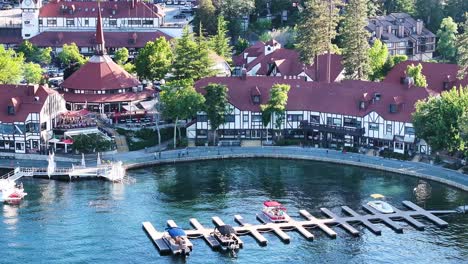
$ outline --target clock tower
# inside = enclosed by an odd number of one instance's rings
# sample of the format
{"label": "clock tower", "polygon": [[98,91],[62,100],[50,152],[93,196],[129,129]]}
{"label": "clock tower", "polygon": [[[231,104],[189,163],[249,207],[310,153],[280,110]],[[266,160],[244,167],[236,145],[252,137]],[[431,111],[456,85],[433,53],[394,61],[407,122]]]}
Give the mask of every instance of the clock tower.
{"label": "clock tower", "polygon": [[38,34],[39,34],[39,11],[42,6],[42,0],[21,0],[22,18],[22,39],[28,39]]}

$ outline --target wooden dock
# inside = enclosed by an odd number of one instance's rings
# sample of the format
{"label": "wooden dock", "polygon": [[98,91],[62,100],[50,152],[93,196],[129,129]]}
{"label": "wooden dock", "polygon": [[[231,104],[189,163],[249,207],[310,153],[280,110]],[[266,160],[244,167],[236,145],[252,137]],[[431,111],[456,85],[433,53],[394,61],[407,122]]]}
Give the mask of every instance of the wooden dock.
{"label": "wooden dock", "polygon": [[[381,235],[381,229],[374,224],[382,222],[397,233],[402,233],[403,229],[396,221],[405,221],[414,227],[418,230],[424,230],[425,225],[414,218],[425,218],[439,227],[443,228],[448,226],[448,223],[436,216],[436,214],[444,214],[456,212],[452,210],[436,211],[428,211],[409,201],[403,201],[402,204],[409,210],[403,210],[393,207],[395,212],[388,214],[381,213],[366,205],[362,205],[362,209],[368,214],[361,214],[346,206],[341,206],[341,209],[345,216],[340,216],[325,208],[319,209],[326,218],[319,218],[312,216],[307,210],[300,210],[300,215],[305,218],[299,221],[292,218],[287,222],[281,223],[252,224],[247,223],[241,215],[235,215],[233,220],[240,225],[233,227],[237,236],[250,235],[262,246],[266,246],[269,241],[260,233],[272,232],[278,236],[284,243],[288,243],[292,240],[285,231],[296,231],[309,240],[313,240],[314,236],[309,230],[315,228],[322,231],[332,238],[336,238],[337,234],[330,226],[339,226],[353,236],[359,236],[360,232],[352,225],[361,225],[376,235]],[[188,238],[192,239],[199,238],[203,238],[212,249],[217,250],[220,248],[220,244],[212,235],[214,228],[207,228],[200,224],[197,219],[191,217],[190,222],[195,229],[191,230],[185,230]],[[163,233],[157,231],[150,222],[143,222],[143,228],[162,255],[170,251],[161,239]],[[215,226],[219,226],[224,225],[223,220],[216,216],[211,218]],[[178,225],[172,220],[167,220],[167,226],[174,227]],[[240,247],[243,248],[243,242],[237,237],[240,242]]]}

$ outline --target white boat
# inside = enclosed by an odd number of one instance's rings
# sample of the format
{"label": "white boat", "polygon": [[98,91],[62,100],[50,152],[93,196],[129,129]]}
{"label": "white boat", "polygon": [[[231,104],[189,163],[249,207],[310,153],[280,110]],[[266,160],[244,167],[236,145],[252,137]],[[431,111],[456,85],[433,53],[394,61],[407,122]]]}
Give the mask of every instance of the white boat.
{"label": "white boat", "polygon": [[213,235],[219,243],[222,250],[225,251],[229,251],[235,256],[237,251],[239,250],[240,246],[239,240],[233,227],[229,225],[221,225],[223,226],[216,227],[214,230]]}
{"label": "white boat", "polygon": [[24,190],[22,184],[16,185],[15,182],[7,180],[2,180],[0,183],[0,202],[3,202],[13,204],[17,204],[28,194],[24,192]]}
{"label": "white boat", "polygon": [[184,230],[178,227],[174,227],[172,228],[168,228],[166,232],[164,234],[162,238],[164,242],[165,242],[172,252],[173,255],[177,255],[188,256],[191,252],[192,248],[188,245],[192,245],[191,244],[188,240],[188,239]]}
{"label": "white boat", "polygon": [[265,201],[264,203],[264,207],[261,213],[256,216],[264,223],[280,223],[287,222],[291,219],[290,218],[286,213],[286,208],[280,203],[276,201]]}
{"label": "white boat", "polygon": [[382,213],[387,214],[393,213],[395,212],[392,206],[386,202],[379,200],[373,200],[375,201],[370,201],[366,204],[368,205],[374,209]]}

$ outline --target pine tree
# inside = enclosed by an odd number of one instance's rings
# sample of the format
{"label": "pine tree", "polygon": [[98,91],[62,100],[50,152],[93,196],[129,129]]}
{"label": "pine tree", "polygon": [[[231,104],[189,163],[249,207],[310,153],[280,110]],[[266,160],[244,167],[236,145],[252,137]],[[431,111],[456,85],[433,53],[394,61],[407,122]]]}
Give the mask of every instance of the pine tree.
{"label": "pine tree", "polygon": [[455,60],[456,52],[457,27],[457,25],[451,17],[443,18],[440,28],[437,32],[437,36],[438,40],[437,45],[437,51],[439,52],[443,59],[452,62]]}
{"label": "pine tree", "polygon": [[[318,56],[328,51],[331,51],[332,41],[337,35],[336,28],[339,21],[339,11],[338,6],[341,5],[341,1],[333,0],[324,1],[322,0],[307,0],[305,3],[305,9],[302,13],[301,21],[297,26],[297,49],[299,50],[302,61],[308,64],[312,64],[312,60],[315,58],[316,62]],[[316,67],[316,76],[318,73],[318,63],[315,63]],[[318,76],[314,79],[319,79]]]}
{"label": "pine tree", "polygon": [[198,6],[198,8],[196,9],[194,18],[192,23],[194,26],[194,32],[199,32],[199,28],[200,22],[205,28],[206,32],[208,35],[212,35],[216,34],[216,25],[215,21],[216,13],[216,9],[213,4],[212,0],[200,0]]}
{"label": "pine tree", "polygon": [[342,30],[343,40],[346,44],[342,51],[344,68],[346,76],[351,79],[360,79],[358,80],[366,79],[370,71],[368,51],[369,47],[368,41],[369,33],[365,28],[367,25],[367,9],[366,0],[350,0],[347,6]]}
{"label": "pine tree", "polygon": [[230,39],[227,34],[227,23],[224,19],[224,17],[220,15],[217,20],[217,33],[211,39],[211,44],[214,51],[219,55],[223,57],[228,61],[230,61],[232,56],[232,48],[230,45]]}
{"label": "pine tree", "polygon": [[415,0],[415,8],[417,16],[422,19],[425,23],[428,29],[433,32],[436,32],[441,22],[444,17],[442,0]]}
{"label": "pine tree", "polygon": [[465,13],[465,21],[462,26],[463,32],[463,33],[459,35],[457,42],[457,61],[460,68],[458,72],[458,77],[459,79],[463,79],[468,73],[468,13]]}

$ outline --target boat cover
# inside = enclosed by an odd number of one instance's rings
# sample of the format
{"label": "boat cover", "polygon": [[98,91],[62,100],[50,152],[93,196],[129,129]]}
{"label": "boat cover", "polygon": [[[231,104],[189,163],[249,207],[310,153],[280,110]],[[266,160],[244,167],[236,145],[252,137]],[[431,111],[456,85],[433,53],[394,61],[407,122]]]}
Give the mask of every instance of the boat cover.
{"label": "boat cover", "polygon": [[274,201],[265,201],[264,204],[264,206],[269,207],[279,207],[283,206],[278,202]]}
{"label": "boat cover", "polygon": [[184,230],[178,227],[173,227],[175,228],[168,228],[167,230],[170,236],[173,238],[181,236],[186,236],[186,234]]}
{"label": "boat cover", "polygon": [[218,231],[222,234],[220,235],[228,235],[235,234],[235,231],[232,226],[228,225],[224,225],[217,227]]}

